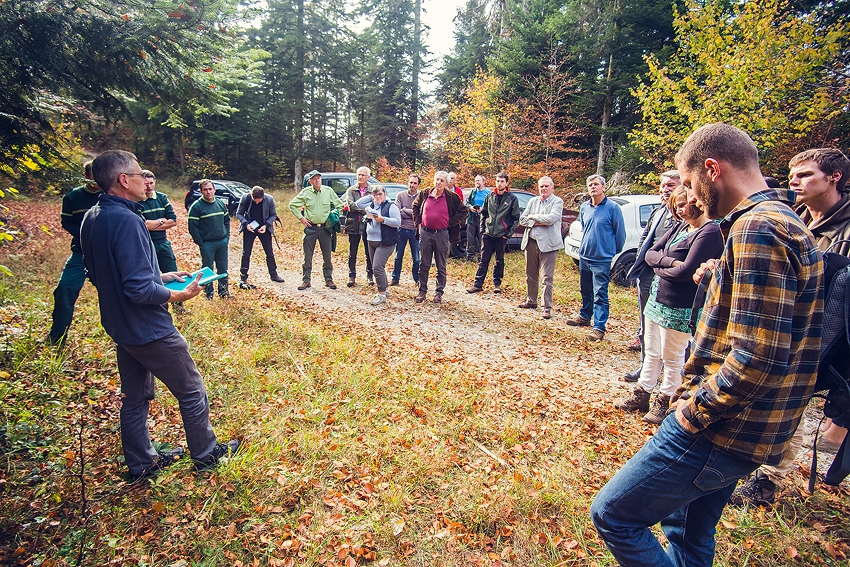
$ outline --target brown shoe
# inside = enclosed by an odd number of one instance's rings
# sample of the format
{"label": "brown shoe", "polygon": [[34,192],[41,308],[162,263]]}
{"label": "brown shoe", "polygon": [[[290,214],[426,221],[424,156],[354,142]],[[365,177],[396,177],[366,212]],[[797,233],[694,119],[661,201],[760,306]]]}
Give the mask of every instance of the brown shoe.
{"label": "brown shoe", "polygon": [[526,301],[518,305],[519,308],[524,309],[535,309],[537,308],[537,304],[530,301],[531,300],[526,300]]}
{"label": "brown shoe", "polygon": [[415,298],[415,302],[418,303],[423,303],[426,298],[426,292],[424,292],[420,291]]}
{"label": "brown shoe", "polygon": [[347,287],[354,287],[356,280],[354,277],[350,277],[348,280],[347,285]]}
{"label": "brown shoe", "polygon": [[326,287],[327,287],[333,290],[337,289],[337,287],[333,280],[326,280]]}
{"label": "brown shoe", "polygon": [[470,294],[478,293],[483,291],[483,288],[479,287],[473,285],[473,286],[467,289],[467,293]]}
{"label": "brown shoe", "polygon": [[576,326],[583,327],[590,326],[590,320],[583,318],[579,316],[578,317],[567,319],[565,323],[569,326]]}
{"label": "brown shoe", "polygon": [[628,345],[627,349],[631,351],[641,352],[641,347],[642,346],[639,338],[632,343]]}
{"label": "brown shoe", "polygon": [[545,319],[551,319],[551,309],[549,308],[544,308],[542,314],[542,318]]}
{"label": "brown shoe", "polygon": [[306,290],[306,289],[311,287],[311,283],[309,282],[303,282],[297,289],[300,291]]}
{"label": "brown shoe", "polygon": [[645,413],[649,411],[651,394],[639,386],[636,386],[633,391],[630,397],[616,400],[613,404],[615,408],[625,411],[640,411]]}
{"label": "brown shoe", "polygon": [[670,396],[662,395],[658,394],[654,399],[650,411],[645,414],[642,419],[646,422],[658,425],[664,420],[668,412],[670,404]]}
{"label": "brown shoe", "polygon": [[437,292],[439,293],[436,293],[433,299],[433,302],[437,304],[441,304],[442,302],[442,298],[443,294],[441,292]]}
{"label": "brown shoe", "polygon": [[586,336],[587,340],[589,340],[593,342],[597,342],[603,340],[605,332],[595,328],[593,328]]}

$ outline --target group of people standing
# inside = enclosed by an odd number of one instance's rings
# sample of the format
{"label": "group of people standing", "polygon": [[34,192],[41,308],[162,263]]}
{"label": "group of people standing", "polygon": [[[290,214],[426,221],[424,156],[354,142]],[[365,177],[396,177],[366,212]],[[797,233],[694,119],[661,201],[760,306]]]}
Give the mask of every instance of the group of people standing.
{"label": "group of people standing", "polygon": [[[542,276],[543,319],[551,319],[553,279],[558,253],[564,246],[561,231],[563,200],[554,194],[554,183],[549,176],[541,177],[538,183],[539,196],[533,197],[524,211],[520,211],[518,200],[509,190],[509,176],[503,171],[497,174],[495,191],[486,190],[486,179],[482,176],[476,177],[476,188],[466,197],[453,183],[452,174],[442,171],[435,172],[433,187],[421,189],[422,181],[419,175],[409,175],[408,190],[398,194],[394,203],[387,201],[383,185],[368,185],[370,171],[366,166],[357,169],[357,184],[350,186],[342,201],[330,187],[322,184],[320,172],[313,170],[305,176],[309,184],[290,201],[290,211],[304,225],[302,279],[299,291],[311,287],[315,241],[319,241],[323,257],[323,275],[327,288],[336,289],[331,258],[334,215],[345,214],[344,231],[349,240],[349,287],[356,285],[358,252],[362,244],[366,259],[367,283],[377,287],[372,305],[386,302],[388,287],[399,285],[405,251],[409,246],[412,260],[412,278],[419,288],[414,300],[418,304],[426,300],[432,264],[436,272],[436,284],[433,303],[442,303],[446,282],[446,268],[451,244],[460,242],[461,230],[467,229],[467,258],[479,260],[475,280],[467,293],[482,292],[492,256],[496,257],[493,273],[494,294],[500,293],[504,269],[504,255],[508,240],[519,225],[526,227],[521,246],[526,255],[527,299],[518,307],[537,308]],[[390,278],[386,275],[386,264],[394,253],[395,259]]]}

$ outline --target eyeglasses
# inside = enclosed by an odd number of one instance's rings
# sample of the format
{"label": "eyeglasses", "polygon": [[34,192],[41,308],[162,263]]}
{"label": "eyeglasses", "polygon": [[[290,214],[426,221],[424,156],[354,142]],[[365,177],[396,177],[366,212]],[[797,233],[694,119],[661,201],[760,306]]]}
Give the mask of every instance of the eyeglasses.
{"label": "eyeglasses", "polygon": [[118,175],[135,176],[145,177],[146,174],[142,173],[122,173]]}

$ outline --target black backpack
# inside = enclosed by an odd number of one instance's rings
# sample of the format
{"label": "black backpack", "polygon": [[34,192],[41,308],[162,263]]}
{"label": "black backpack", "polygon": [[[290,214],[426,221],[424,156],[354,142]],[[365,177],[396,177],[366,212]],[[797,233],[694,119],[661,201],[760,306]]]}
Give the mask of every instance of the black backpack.
{"label": "black backpack", "polygon": [[[825,284],[822,343],[820,353],[819,369],[814,396],[824,398],[824,418],[831,418],[838,425],[846,427],[850,424],[850,323],[850,262],[850,258],[838,254],[826,252],[824,256],[825,268]],[[850,447],[846,436],[824,479],[825,484],[836,486],[850,473]],[[812,464],[809,482],[809,492],[813,492],[817,471],[817,443],[818,429],[815,434]]]}

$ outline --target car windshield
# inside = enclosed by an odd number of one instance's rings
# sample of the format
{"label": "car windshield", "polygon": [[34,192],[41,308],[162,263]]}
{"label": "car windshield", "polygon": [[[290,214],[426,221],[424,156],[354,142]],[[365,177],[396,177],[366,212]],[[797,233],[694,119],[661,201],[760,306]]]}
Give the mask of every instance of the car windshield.
{"label": "car windshield", "polygon": [[224,185],[235,194],[240,196],[249,193],[251,190],[251,188],[244,184],[239,182],[226,182],[222,184]]}
{"label": "car windshield", "polygon": [[515,194],[517,198],[520,210],[525,210],[529,202],[534,195],[529,193],[521,192],[523,193],[517,192]]}

